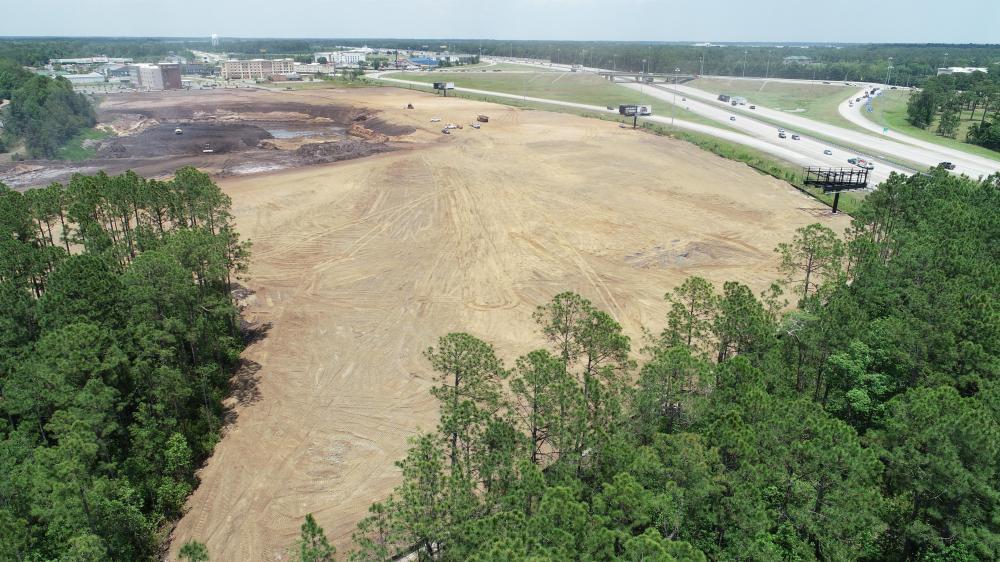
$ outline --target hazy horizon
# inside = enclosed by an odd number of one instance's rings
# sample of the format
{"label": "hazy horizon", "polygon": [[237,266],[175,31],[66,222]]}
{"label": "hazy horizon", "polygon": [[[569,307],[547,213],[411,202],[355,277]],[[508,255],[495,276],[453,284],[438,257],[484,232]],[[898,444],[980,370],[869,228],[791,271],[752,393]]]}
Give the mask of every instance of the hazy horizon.
{"label": "hazy horizon", "polygon": [[263,0],[218,0],[208,3],[185,0],[163,3],[150,0],[91,0],[83,12],[70,0],[31,0],[4,7],[0,37],[151,37],[194,38],[215,35],[234,38],[341,39],[391,38],[414,39],[430,38],[508,40],[763,43],[899,43],[1000,44],[1000,3],[993,0],[887,0],[842,8],[843,3],[815,2],[807,7],[795,0],[761,0],[736,7],[688,0],[670,3],[653,0],[619,0],[611,3],[594,0],[511,0],[500,5],[479,0],[400,0],[333,2],[298,0],[277,4]]}

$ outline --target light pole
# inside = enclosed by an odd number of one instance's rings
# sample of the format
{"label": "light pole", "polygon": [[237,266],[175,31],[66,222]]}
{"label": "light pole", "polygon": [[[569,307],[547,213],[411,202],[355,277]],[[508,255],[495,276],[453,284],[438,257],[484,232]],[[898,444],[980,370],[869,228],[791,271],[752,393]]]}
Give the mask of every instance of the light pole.
{"label": "light pole", "polygon": [[675,69],[675,87],[673,91],[673,103],[671,109],[671,127],[674,127],[674,117],[676,109],[676,100],[677,90],[678,74],[680,71],[679,67]]}
{"label": "light pole", "polygon": [[613,73],[616,72],[616,59],[617,55],[615,54],[613,54]]}
{"label": "light pole", "polygon": [[765,74],[765,79],[767,79],[769,75],[769,65],[771,56],[771,52],[769,50],[768,54],[766,67]]}
{"label": "light pole", "polygon": [[888,57],[888,65],[885,83],[888,87],[889,80],[890,74],[891,76],[892,65],[892,61],[893,57]]}
{"label": "light pole", "polygon": [[698,76],[704,76],[704,60],[705,54],[704,51],[701,55],[700,75]]}
{"label": "light pole", "polygon": [[643,94],[644,92],[644,87],[646,72],[646,63],[647,63],[646,59],[642,59],[642,76],[640,82],[640,93]]}
{"label": "light pole", "polygon": [[744,58],[743,72],[742,75],[744,79],[746,75],[747,57],[748,52],[746,49],[744,52],[745,57]]}

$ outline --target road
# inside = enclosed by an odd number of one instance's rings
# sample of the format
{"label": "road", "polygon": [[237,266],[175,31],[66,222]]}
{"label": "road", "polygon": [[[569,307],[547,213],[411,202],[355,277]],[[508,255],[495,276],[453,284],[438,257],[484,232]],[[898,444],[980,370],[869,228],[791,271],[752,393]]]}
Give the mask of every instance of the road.
{"label": "road", "polygon": [[[756,149],[799,166],[821,165],[838,166],[849,166],[846,162],[847,154],[835,151],[833,157],[823,155],[823,148],[818,148],[809,141],[803,146],[795,146],[804,141],[791,141],[787,143],[776,143],[766,138],[762,131],[755,135],[732,131],[681,119],[672,119],[667,115],[654,115],[641,118],[648,121],[701,133]],[[586,104],[461,87],[456,87],[455,90],[474,94],[562,106],[602,113],[618,115],[617,111],[609,110],[605,107]],[[388,77],[381,73],[373,73],[368,78],[395,83],[428,87],[427,83]],[[880,181],[888,176],[888,170],[883,171],[876,169],[876,174],[871,177]],[[767,130],[776,138],[777,132],[773,126],[767,126]],[[727,123],[731,126],[736,124],[732,122]]]}
{"label": "road", "polygon": [[[883,133],[883,126],[869,120],[865,116],[863,103],[855,103],[853,108],[849,102],[864,95],[862,90],[840,103],[837,109],[840,115],[852,123],[886,138],[934,152],[942,156],[942,160],[948,160],[956,164],[956,172],[961,171],[959,166],[978,166],[985,170],[991,169],[995,173],[1000,167],[1000,162],[965,152],[960,150],[915,138],[889,129],[887,133]],[[879,103],[877,98],[874,103]],[[968,170],[967,174],[972,175]]]}
{"label": "road", "polygon": [[[886,159],[912,163],[921,168],[933,167],[944,161],[951,161],[955,166],[954,172],[976,178],[1000,171],[1000,164],[993,160],[896,133],[889,138],[883,136],[881,127],[865,119],[856,108],[849,108],[848,100],[861,95],[857,94],[843,101],[839,108],[841,115],[863,128],[878,135],[854,130],[759,106],[754,111],[745,106],[732,107],[718,101],[716,95],[690,86],[676,85],[678,96],[687,98],[691,110],[743,131],[759,140],[772,144],[777,141],[775,126],[753,119],[755,114],[781,125],[802,135],[799,146],[790,148],[806,157],[816,153],[813,164],[845,166],[848,155],[858,154],[878,163],[873,177],[877,180],[887,177],[889,170],[910,173],[915,171],[897,164],[890,164]],[[835,158],[824,157],[822,148],[815,153],[815,144],[804,143],[810,133],[821,136],[845,147],[840,149],[818,140],[813,141],[833,150]],[[672,84],[655,88],[632,83],[626,86],[635,89],[647,88],[647,93],[673,103]],[[512,60],[510,62],[549,68],[570,68],[569,66]],[[780,81],[816,84],[823,81],[789,80]],[[581,71],[600,72],[608,69],[585,68]],[[773,141],[764,136],[765,129],[774,135]],[[737,116],[737,122],[729,121],[729,116]],[[830,81],[831,86],[843,84]],[[748,123],[740,124],[745,118]]]}
{"label": "road", "polygon": [[[672,90],[673,86],[653,86],[636,83],[623,83],[625,87],[656,97],[670,103],[676,102],[679,107],[678,113],[690,111],[711,119],[725,123],[756,139],[760,142],[790,150],[798,154],[806,165],[819,165],[835,167],[848,167],[847,158],[858,154],[847,148],[836,146],[819,139],[814,138],[799,130],[789,130],[785,139],[779,138],[776,125],[752,118],[754,109],[738,112],[735,107],[714,100],[710,101],[698,99],[687,90],[678,89],[676,95]],[[878,159],[876,167],[871,173],[871,182],[876,185],[887,178],[891,172],[910,174],[914,171]],[[801,140],[795,140],[791,138],[792,133],[800,134]],[[669,109],[661,108],[661,117],[669,118],[664,115]],[[824,150],[830,150],[833,154],[825,155]],[[863,155],[871,159],[875,155]],[[735,116],[735,121],[729,118]]]}
{"label": "road", "polygon": [[[865,132],[848,129],[780,111],[759,106],[754,110],[749,110],[747,105],[731,108],[738,113],[749,114],[754,112],[775,122],[783,123],[786,127],[821,135],[849,145],[860,147],[869,151],[875,156],[883,156],[916,163],[924,167],[933,167],[946,160],[955,163],[954,174],[963,173],[975,178],[993,173],[1000,170],[1000,166],[994,161],[930,143],[923,143],[926,147],[907,144]],[[678,85],[676,90],[688,97],[722,105],[715,95],[690,86]]]}

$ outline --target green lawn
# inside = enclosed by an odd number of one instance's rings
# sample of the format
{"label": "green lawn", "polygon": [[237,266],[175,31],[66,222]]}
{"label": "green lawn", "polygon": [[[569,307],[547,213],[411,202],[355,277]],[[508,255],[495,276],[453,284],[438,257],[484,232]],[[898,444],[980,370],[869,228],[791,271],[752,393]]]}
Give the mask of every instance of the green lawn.
{"label": "green lawn", "polygon": [[[457,87],[461,87],[599,106],[603,107],[631,103],[653,106],[655,114],[669,117],[672,105],[664,100],[640,93],[590,73],[555,72],[543,70],[537,72],[503,73],[491,73],[402,72],[387,74],[387,77],[426,83],[441,82],[454,82]],[[675,118],[731,130],[728,126],[677,107]],[[508,105],[509,101],[491,100]]]}
{"label": "green lawn", "polygon": [[112,136],[112,133],[102,129],[93,128],[95,129],[86,129],[80,132],[69,140],[65,145],[58,150],[57,158],[62,160],[79,161],[85,160],[93,157],[96,153],[96,148],[83,146],[84,141],[89,140],[101,140]]}
{"label": "green lawn", "polygon": [[940,136],[934,132],[938,125],[936,120],[926,129],[920,129],[909,124],[906,119],[906,110],[909,91],[889,91],[878,97],[873,101],[873,112],[865,114],[867,118],[878,124],[903,134],[919,139],[1000,161],[1000,153],[983,147],[963,142],[959,139],[964,139],[968,128],[973,122],[978,123],[981,113],[977,112],[977,118],[973,121],[969,119],[969,114],[963,111],[957,139]]}
{"label": "green lawn", "polygon": [[840,116],[837,110],[839,103],[859,89],[852,86],[792,83],[760,80],[732,80],[709,78],[700,78],[686,84],[714,94],[722,93],[746,97],[750,103],[764,107],[788,112],[818,121],[856,130],[862,130]]}

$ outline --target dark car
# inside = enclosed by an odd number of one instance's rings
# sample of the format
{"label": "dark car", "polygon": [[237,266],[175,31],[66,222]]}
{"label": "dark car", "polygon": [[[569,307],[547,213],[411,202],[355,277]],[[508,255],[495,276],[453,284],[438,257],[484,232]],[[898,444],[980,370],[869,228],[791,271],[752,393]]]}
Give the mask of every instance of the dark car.
{"label": "dark car", "polygon": [[955,169],[955,165],[953,163],[945,161],[940,163],[940,166],[948,170],[953,170]]}

